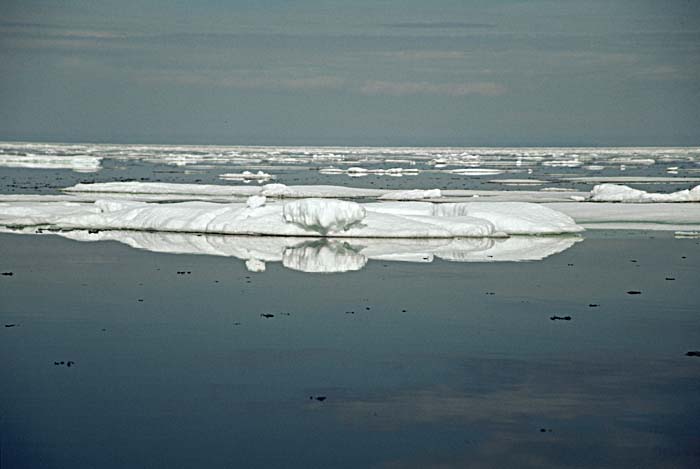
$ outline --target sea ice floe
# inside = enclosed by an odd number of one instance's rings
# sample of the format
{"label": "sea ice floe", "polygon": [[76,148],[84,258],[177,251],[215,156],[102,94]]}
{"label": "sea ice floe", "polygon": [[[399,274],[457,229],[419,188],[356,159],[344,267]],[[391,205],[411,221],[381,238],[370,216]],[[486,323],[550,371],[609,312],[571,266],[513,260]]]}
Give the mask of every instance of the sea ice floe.
{"label": "sea ice floe", "polygon": [[486,168],[456,168],[448,171],[449,173],[461,175],[479,176],[486,175],[496,175],[501,174],[505,171],[502,170]]}
{"label": "sea ice floe", "polygon": [[469,203],[436,205],[429,203],[405,203],[397,202],[358,204],[353,202],[330,199],[303,199],[286,202],[275,202],[253,207],[240,203],[187,202],[163,204],[118,200],[104,200],[82,204],[66,202],[32,202],[0,203],[0,226],[39,226],[58,229],[90,229],[156,231],[250,235],[403,238],[440,238],[505,236],[513,234],[553,234],[578,232],[582,230],[571,218],[536,204],[524,203]]}
{"label": "sea ice floe", "polygon": [[595,202],[613,202],[636,203],[683,202],[700,202],[700,184],[691,189],[682,190],[671,193],[652,193],[632,188],[624,185],[610,184],[602,184],[594,187],[588,200]]}
{"label": "sea ice floe", "polygon": [[377,176],[385,175],[390,176],[416,175],[421,172],[415,168],[404,168],[398,167],[385,169],[383,168],[371,168],[357,167],[353,166],[346,169],[342,169],[333,167],[329,168],[323,168],[319,170],[319,173],[328,175],[345,174],[352,177],[357,177],[370,175]]}

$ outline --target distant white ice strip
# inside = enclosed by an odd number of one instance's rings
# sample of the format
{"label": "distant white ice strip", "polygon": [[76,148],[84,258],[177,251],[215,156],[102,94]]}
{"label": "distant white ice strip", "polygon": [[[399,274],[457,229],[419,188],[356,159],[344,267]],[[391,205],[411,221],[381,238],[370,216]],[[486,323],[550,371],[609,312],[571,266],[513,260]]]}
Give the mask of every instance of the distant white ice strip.
{"label": "distant white ice strip", "polygon": [[380,200],[417,200],[434,198],[438,198],[442,197],[442,193],[440,189],[423,190],[417,189],[411,190],[391,191],[384,194],[379,197]]}
{"label": "distant white ice strip", "polygon": [[49,155],[35,155],[31,154],[25,155],[14,155],[0,154],[0,167],[30,168],[35,169],[67,169],[83,173],[96,172],[101,169],[101,157],[82,155],[69,156]]}
{"label": "distant white ice strip", "polygon": [[220,174],[219,178],[224,180],[243,181],[257,180],[258,181],[265,181],[276,178],[272,175],[261,171],[255,173],[248,171],[244,171],[240,173],[228,173]]}

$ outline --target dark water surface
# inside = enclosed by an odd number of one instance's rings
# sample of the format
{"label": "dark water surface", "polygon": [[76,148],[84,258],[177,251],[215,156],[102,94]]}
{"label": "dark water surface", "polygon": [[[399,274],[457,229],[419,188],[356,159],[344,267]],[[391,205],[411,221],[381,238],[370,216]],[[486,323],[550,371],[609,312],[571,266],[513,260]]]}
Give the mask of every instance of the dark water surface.
{"label": "dark water surface", "polygon": [[14,274],[0,276],[0,412],[1,468],[370,467],[696,467],[700,464],[700,358],[684,355],[700,348],[700,263],[698,239],[676,239],[665,233],[594,232],[569,250],[535,263],[459,263],[439,261],[423,264],[370,261],[362,271],[339,274],[307,274],[270,263],[265,273],[249,273],[240,260],[209,256],[161,254],[135,250],[115,242],[81,243],[54,236],[0,235],[0,271]]}

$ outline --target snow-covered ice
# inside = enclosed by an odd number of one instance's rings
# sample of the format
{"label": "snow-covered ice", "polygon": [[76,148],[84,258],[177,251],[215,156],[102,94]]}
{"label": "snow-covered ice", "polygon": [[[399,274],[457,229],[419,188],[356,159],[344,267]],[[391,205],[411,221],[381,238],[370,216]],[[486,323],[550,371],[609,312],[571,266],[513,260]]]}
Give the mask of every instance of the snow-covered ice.
{"label": "snow-covered ice", "polygon": [[438,198],[442,197],[442,193],[440,189],[434,189],[426,190],[415,189],[411,190],[390,191],[378,197],[381,200],[417,200],[434,198]]}
{"label": "snow-covered ice", "polygon": [[396,238],[439,238],[504,236],[514,234],[554,234],[578,232],[582,230],[571,218],[539,205],[526,203],[468,203],[440,205],[428,203],[408,203],[394,202],[359,204],[348,201],[328,199],[305,199],[286,202],[275,202],[253,207],[240,203],[189,202],[162,204],[135,201],[107,199],[89,203],[53,202],[0,202],[0,224],[6,226],[42,226],[59,229],[98,229],[285,236],[324,236]]}
{"label": "snow-covered ice", "polygon": [[366,212],[362,206],[354,202],[329,199],[303,199],[295,201],[288,202],[283,205],[283,214],[284,220],[325,235],[330,232],[336,232],[345,231],[365,218]]}
{"label": "snow-covered ice", "polygon": [[594,187],[591,192],[589,200],[595,202],[613,202],[636,203],[673,202],[700,202],[700,185],[693,187],[695,188],[682,190],[671,193],[652,193],[632,188],[624,185],[610,184],[602,184]]}

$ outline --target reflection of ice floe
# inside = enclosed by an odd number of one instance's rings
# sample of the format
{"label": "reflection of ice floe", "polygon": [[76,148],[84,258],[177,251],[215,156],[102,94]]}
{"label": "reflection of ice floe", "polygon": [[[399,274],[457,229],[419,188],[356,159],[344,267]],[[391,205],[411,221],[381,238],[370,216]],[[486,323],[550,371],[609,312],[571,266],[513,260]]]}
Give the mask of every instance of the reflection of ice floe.
{"label": "reflection of ice floe", "polygon": [[355,271],[363,268],[367,262],[367,257],[355,251],[349,244],[334,240],[321,240],[314,242],[306,242],[292,248],[284,249],[282,262],[285,267],[305,272],[325,273]]}
{"label": "reflection of ice floe", "polygon": [[36,155],[32,154],[22,155],[12,155],[0,154],[0,167],[30,168],[33,169],[67,169],[83,173],[96,172],[100,170],[102,158],[100,157],[84,155],[67,156],[51,155]]}
{"label": "reflection of ice floe", "polygon": [[589,200],[595,202],[614,202],[637,203],[672,202],[700,202],[700,185],[690,189],[682,190],[671,193],[651,193],[622,185],[610,184],[602,184],[594,187],[590,195]]}
{"label": "reflection of ice floe", "polygon": [[234,257],[244,261],[249,271],[260,272],[265,271],[265,262],[280,262],[286,267],[298,271],[323,273],[356,271],[364,267],[369,260],[416,262],[421,263],[432,262],[434,258],[456,262],[512,262],[541,260],[570,248],[582,239],[574,236],[536,237],[516,237],[504,239],[455,239],[449,240],[431,239],[346,239],[265,237],[207,235],[119,231],[108,231],[92,232],[78,230],[55,233],[64,237],[79,241],[117,241],[138,249],[162,253],[195,254]]}

